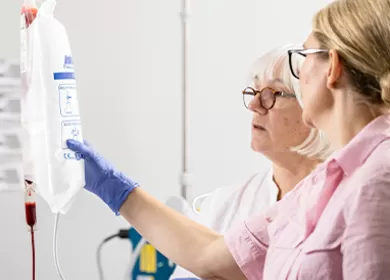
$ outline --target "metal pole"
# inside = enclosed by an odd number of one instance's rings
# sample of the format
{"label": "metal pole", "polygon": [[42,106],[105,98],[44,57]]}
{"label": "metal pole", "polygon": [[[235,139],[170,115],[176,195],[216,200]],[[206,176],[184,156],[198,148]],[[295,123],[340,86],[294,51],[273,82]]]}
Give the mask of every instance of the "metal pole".
{"label": "metal pole", "polygon": [[188,163],[188,110],[188,54],[189,28],[188,24],[189,10],[189,0],[182,0],[182,10],[181,14],[182,22],[182,45],[183,49],[182,80],[182,115],[183,119],[182,126],[182,149],[182,163],[181,186],[181,196],[188,201],[190,198],[189,190],[191,186],[190,181],[190,177]]}

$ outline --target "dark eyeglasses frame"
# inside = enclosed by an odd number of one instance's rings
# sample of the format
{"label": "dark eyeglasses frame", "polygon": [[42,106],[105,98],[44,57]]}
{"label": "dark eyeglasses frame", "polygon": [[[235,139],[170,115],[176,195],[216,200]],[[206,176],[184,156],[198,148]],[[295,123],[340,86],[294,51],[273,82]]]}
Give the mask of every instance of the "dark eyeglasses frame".
{"label": "dark eyeglasses frame", "polygon": [[295,53],[305,57],[309,54],[315,54],[324,53],[328,53],[329,51],[330,50],[322,49],[290,49],[292,50],[288,50],[289,59],[289,63],[291,74],[297,79],[299,79],[299,77],[294,71],[292,63],[292,55]]}
{"label": "dark eyeglasses frame", "polygon": [[[253,95],[253,98],[257,98],[255,97],[258,96],[260,103],[261,107],[265,109],[265,110],[269,110],[273,108],[275,104],[276,100],[276,97],[283,97],[296,98],[296,95],[292,93],[286,93],[282,91],[277,91],[270,87],[266,87],[259,91],[251,87],[246,87],[242,92],[244,105],[248,110],[249,108],[246,104],[245,99],[245,95]],[[260,97],[261,97],[261,93],[262,93],[264,89],[269,89],[273,92],[274,96],[273,101],[271,106],[267,107],[265,107]]]}

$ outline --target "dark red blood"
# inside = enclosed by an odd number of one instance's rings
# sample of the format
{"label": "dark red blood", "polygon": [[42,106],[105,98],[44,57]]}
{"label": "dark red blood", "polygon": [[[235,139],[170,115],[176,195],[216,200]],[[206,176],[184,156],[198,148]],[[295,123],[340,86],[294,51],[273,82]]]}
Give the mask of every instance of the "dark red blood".
{"label": "dark red blood", "polygon": [[36,224],[36,203],[34,202],[26,202],[25,205],[25,207],[26,221],[29,226],[32,227]]}
{"label": "dark red blood", "polygon": [[26,223],[30,226],[31,232],[31,236],[32,256],[32,279],[35,280],[35,249],[34,230],[34,224],[35,226],[37,220],[36,217],[36,203],[34,202],[26,202],[25,205]]}
{"label": "dark red blood", "polygon": [[38,11],[37,8],[25,6],[23,6],[21,10],[21,14],[25,16],[26,24],[27,29],[35,19],[37,15]]}
{"label": "dark red blood", "polygon": [[32,226],[31,228],[31,238],[32,254],[32,280],[35,280],[35,246],[34,231]]}

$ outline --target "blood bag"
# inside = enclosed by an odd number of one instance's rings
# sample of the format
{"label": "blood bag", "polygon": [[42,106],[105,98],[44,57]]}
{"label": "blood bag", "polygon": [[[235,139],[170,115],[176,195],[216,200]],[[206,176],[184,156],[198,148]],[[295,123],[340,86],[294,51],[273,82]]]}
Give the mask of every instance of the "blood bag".
{"label": "blood bag", "polygon": [[83,140],[82,134],[74,68],[72,56],[66,31],[64,27],[54,16],[56,0],[47,0],[38,8],[31,3],[23,7],[21,15],[21,64],[22,86],[22,100],[21,105],[24,173],[25,179],[33,182],[37,192],[49,205],[53,213],[66,213],[79,190],[85,185],[84,170],[84,162],[80,155],[68,149],[66,145],[66,139]]}

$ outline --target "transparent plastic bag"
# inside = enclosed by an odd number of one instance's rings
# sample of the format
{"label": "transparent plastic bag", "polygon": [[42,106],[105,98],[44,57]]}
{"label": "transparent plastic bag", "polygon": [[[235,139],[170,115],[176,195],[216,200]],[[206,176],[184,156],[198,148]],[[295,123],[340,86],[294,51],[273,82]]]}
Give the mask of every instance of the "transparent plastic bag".
{"label": "transparent plastic bag", "polygon": [[25,179],[33,182],[37,192],[49,205],[53,213],[66,213],[78,191],[85,185],[84,170],[84,162],[79,154],[73,152],[66,147],[66,139],[83,140],[82,134],[74,68],[68,37],[65,28],[54,16],[56,0],[48,0],[38,5],[29,0],[23,7],[21,15],[21,43],[22,109],[22,129],[24,171]]}

